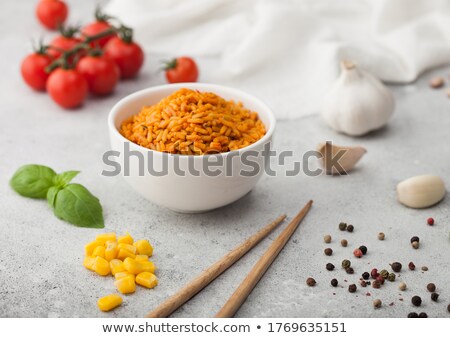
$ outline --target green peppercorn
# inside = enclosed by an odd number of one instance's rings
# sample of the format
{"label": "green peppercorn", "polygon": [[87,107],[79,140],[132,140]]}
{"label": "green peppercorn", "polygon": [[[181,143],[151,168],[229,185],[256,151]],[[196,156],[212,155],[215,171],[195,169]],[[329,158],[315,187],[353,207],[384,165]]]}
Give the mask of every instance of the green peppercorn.
{"label": "green peppercorn", "polygon": [[378,235],[378,239],[380,240],[384,240],[385,238],[385,234],[382,232],[381,231]]}
{"label": "green peppercorn", "polygon": [[337,287],[338,283],[337,279],[332,279],[331,282],[331,284],[333,287]]}
{"label": "green peppercorn", "polygon": [[330,243],[332,239],[333,238],[329,235],[325,235],[324,238],[324,242],[326,243]]}
{"label": "green peppercorn", "polygon": [[379,273],[384,279],[388,278],[389,274],[390,273],[386,270],[384,269],[379,272]]}
{"label": "green peppercorn", "polygon": [[389,273],[388,278],[388,280],[392,282],[395,281],[396,277],[397,276],[393,273]]}
{"label": "green peppercorn", "polygon": [[339,230],[344,231],[347,229],[347,224],[348,223],[342,222],[340,223],[339,224]]}
{"label": "green peppercorn", "polygon": [[378,289],[382,286],[381,285],[380,281],[376,280],[372,282],[372,287]]}
{"label": "green peppercorn", "polygon": [[418,241],[414,241],[416,242],[412,242],[412,246],[414,249],[418,249],[420,245]]}
{"label": "green peppercorn", "polygon": [[423,271],[428,271],[428,267],[426,266],[422,266],[421,269]]}
{"label": "green peppercorn", "polygon": [[350,224],[351,225],[348,225],[346,230],[349,232],[353,232],[354,230],[354,226]]}
{"label": "green peppercorn", "polygon": [[333,251],[331,248],[326,248],[324,251],[325,255],[330,256],[332,255]]}
{"label": "green peppercorn", "polygon": [[402,264],[398,262],[395,262],[391,264],[391,267],[394,272],[400,272],[402,268]]}
{"label": "green peppercorn", "polygon": [[349,284],[348,291],[351,293],[355,293],[357,289],[357,286],[355,284],[351,284],[350,286]]}
{"label": "green peppercorn", "polygon": [[419,306],[421,305],[422,301],[420,297],[418,296],[413,296],[411,300],[411,301],[413,305],[418,307]]}
{"label": "green peppercorn", "polygon": [[439,296],[440,295],[435,292],[434,291],[431,295],[431,299],[432,301],[437,302],[439,297]]}
{"label": "green peppercorn", "polygon": [[351,266],[351,262],[349,260],[345,259],[344,259],[341,264],[342,266],[342,268],[346,269],[350,267]]}

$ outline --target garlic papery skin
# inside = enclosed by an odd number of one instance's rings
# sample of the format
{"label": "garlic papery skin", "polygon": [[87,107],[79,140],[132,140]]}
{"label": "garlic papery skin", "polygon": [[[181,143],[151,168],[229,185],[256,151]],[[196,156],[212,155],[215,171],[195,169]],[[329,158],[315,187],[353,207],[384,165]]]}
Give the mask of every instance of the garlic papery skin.
{"label": "garlic papery skin", "polygon": [[369,73],[359,68],[350,61],[342,61],[341,66],[342,72],[330,91],[325,98],[322,109],[322,115],[326,123],[332,128],[339,132],[354,136],[361,136],[386,125],[394,111],[395,105],[395,100],[390,90],[378,79]]}
{"label": "garlic papery skin", "polygon": [[426,208],[436,204],[444,198],[446,190],[444,182],[441,177],[433,175],[421,175],[419,176],[412,177],[401,182],[397,186],[397,196],[399,201],[406,206],[413,208]]}
{"label": "garlic papery skin", "polygon": [[[366,148],[359,146],[341,146],[333,144],[330,142],[323,142],[318,145],[317,150],[321,153],[322,157],[320,159],[321,164],[327,175],[345,175],[351,171],[356,165],[359,161],[367,152]],[[334,163],[334,159],[337,159],[336,163]]]}

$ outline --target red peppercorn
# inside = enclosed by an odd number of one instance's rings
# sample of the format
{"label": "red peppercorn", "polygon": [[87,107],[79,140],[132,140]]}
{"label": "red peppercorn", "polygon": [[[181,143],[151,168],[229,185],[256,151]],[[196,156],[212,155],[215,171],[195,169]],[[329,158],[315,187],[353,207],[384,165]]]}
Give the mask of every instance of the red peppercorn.
{"label": "red peppercorn", "polygon": [[364,255],[363,254],[361,250],[361,249],[358,248],[354,250],[353,253],[355,257],[360,258]]}
{"label": "red peppercorn", "polygon": [[427,224],[431,226],[434,225],[434,219],[430,217],[430,218],[427,219]]}
{"label": "red peppercorn", "polygon": [[385,279],[383,276],[379,275],[376,277],[376,280],[380,282],[380,284],[382,284],[383,286]]}
{"label": "red peppercorn", "polygon": [[371,274],[372,278],[376,279],[379,275],[378,270],[375,268],[371,270]]}

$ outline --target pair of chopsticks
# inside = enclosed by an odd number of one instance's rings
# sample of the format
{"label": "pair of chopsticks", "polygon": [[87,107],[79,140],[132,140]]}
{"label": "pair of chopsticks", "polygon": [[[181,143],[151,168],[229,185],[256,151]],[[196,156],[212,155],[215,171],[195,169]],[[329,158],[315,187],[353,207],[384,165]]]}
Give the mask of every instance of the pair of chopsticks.
{"label": "pair of chopsticks", "polygon": [[[167,317],[182,305],[194,296],[237,261],[264,238],[282,222],[286,218],[286,214],[281,216],[257,232],[203,272],[152,311],[145,316],[149,318],[163,318]],[[214,317],[228,318],[233,316],[244,302],[259,281],[283,248],[309,210],[313,202],[311,199],[272,243],[265,253],[261,257],[246,277],[225,304]]]}

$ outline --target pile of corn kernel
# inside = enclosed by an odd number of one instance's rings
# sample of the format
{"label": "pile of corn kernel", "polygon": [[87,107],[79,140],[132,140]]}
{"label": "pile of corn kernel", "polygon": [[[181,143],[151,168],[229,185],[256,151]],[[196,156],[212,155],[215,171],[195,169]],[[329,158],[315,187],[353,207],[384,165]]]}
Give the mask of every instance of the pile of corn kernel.
{"label": "pile of corn kernel", "polygon": [[[153,253],[153,248],[148,240],[143,239],[135,241],[128,232],[123,236],[117,237],[115,233],[104,233],[96,236],[95,240],[85,245],[85,256],[83,264],[86,268],[102,276],[107,276],[111,273],[115,278],[114,284],[119,292],[123,294],[127,294],[135,292],[137,284],[150,289],[155,287],[158,283],[157,277],[154,274],[156,268],[153,262],[149,260]],[[112,294],[98,299],[98,307],[103,311],[109,311],[117,307],[122,304],[122,298],[116,294]]]}

